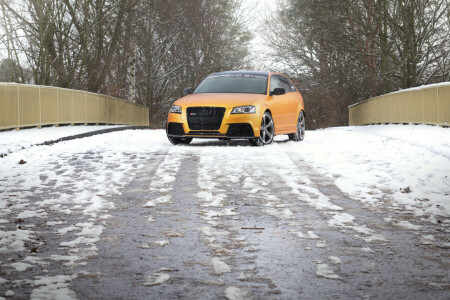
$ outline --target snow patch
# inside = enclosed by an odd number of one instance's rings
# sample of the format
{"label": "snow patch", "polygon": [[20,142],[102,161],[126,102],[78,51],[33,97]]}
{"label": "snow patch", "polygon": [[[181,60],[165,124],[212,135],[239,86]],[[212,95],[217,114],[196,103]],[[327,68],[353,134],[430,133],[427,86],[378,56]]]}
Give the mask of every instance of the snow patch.
{"label": "snow patch", "polygon": [[353,223],[355,219],[355,217],[350,214],[346,213],[336,213],[328,222],[329,225],[333,227],[339,227],[337,226],[346,227],[348,223],[349,224]]}
{"label": "snow patch", "polygon": [[316,247],[321,248],[325,248],[327,245],[325,241],[319,241],[316,243]]}
{"label": "snow patch", "polygon": [[65,261],[64,265],[70,267],[72,267],[78,265],[85,265],[88,263],[84,262],[78,262],[83,259],[82,257],[74,255],[51,255],[50,258],[51,260],[58,261]]}
{"label": "snow patch", "polygon": [[167,245],[170,244],[169,240],[159,240],[161,241],[156,241],[152,242],[154,245],[162,247]]}
{"label": "snow patch", "polygon": [[57,231],[59,235],[64,235],[71,231],[77,230],[79,228],[75,226],[68,226],[70,227],[61,228],[57,230]]}
{"label": "snow patch", "polygon": [[112,209],[114,208],[114,204],[112,202],[108,202],[98,196],[95,196],[91,198],[90,203],[84,210],[84,214],[89,215],[94,218],[97,217],[97,213],[106,209]]}
{"label": "snow patch", "polygon": [[201,217],[202,219],[207,221],[211,221],[224,216],[233,216],[237,214],[234,211],[233,213],[233,209],[228,208],[220,211],[212,210],[203,210],[202,212],[203,216]]}
{"label": "snow patch", "polygon": [[158,204],[169,203],[171,203],[171,195],[164,195],[166,196],[161,196],[153,200],[149,200],[147,203],[142,206],[145,208],[149,208],[154,207]]}
{"label": "snow patch", "polygon": [[362,252],[368,253],[371,253],[376,252],[369,247],[362,247],[358,249]]}
{"label": "snow patch", "polygon": [[328,259],[332,262],[330,263],[337,264],[341,264],[342,260],[341,262],[341,259],[335,256],[328,256]]}
{"label": "snow patch", "polygon": [[427,245],[434,245],[435,243],[435,237],[432,235],[422,235],[419,239],[420,244]]}
{"label": "snow patch", "polygon": [[8,297],[14,297],[15,296],[15,292],[11,290],[9,290],[5,292],[5,296]]}
{"label": "snow patch", "polygon": [[406,229],[413,230],[417,230],[421,229],[422,226],[413,224],[408,221],[401,221],[394,223],[397,226]]}
{"label": "snow patch", "polygon": [[366,227],[366,225],[358,225],[354,224],[355,217],[350,214],[346,213],[333,213],[334,215],[328,222],[329,226],[336,227],[341,227],[350,229],[356,232],[364,235],[365,236],[354,235],[357,237],[362,239],[367,242],[387,242],[387,239],[382,235],[369,228]]}
{"label": "snow patch", "polygon": [[231,272],[231,268],[224,262],[219,259],[220,258],[215,257],[211,259],[211,263],[213,268],[213,273],[216,275],[220,275],[229,272]]}
{"label": "snow patch", "polygon": [[295,230],[290,230],[288,231],[299,238],[303,238],[305,237],[303,233],[301,231]]}
{"label": "snow patch", "polygon": [[64,224],[67,222],[64,221],[48,221],[46,222],[48,226],[52,226]]}
{"label": "snow patch", "polygon": [[164,234],[168,237],[184,237],[184,234],[182,233],[171,230],[170,230]]}
{"label": "snow patch", "polygon": [[10,264],[17,272],[21,272],[25,271],[29,268],[34,267],[30,264],[21,262],[15,262]]}
{"label": "snow patch", "polygon": [[225,290],[225,297],[229,300],[249,299],[253,299],[250,292],[246,290],[237,287],[231,286]]}
{"label": "snow patch", "polygon": [[47,216],[47,214],[45,211],[41,210],[27,210],[22,212],[17,215],[17,218],[23,219],[35,217],[43,218]]}
{"label": "snow patch", "polygon": [[32,231],[26,230],[21,230],[19,229],[14,231],[0,231],[0,253],[4,253],[20,251],[25,251],[24,243],[31,240]]}
{"label": "snow patch", "polygon": [[308,231],[308,237],[312,239],[317,239],[320,237],[313,232],[315,231]]}
{"label": "snow patch", "polygon": [[316,275],[320,277],[324,277],[330,279],[341,279],[327,264],[323,263],[318,263],[317,266]]}
{"label": "snow patch", "polygon": [[61,275],[56,276],[48,277],[37,276],[33,283],[37,288],[33,289],[30,299],[76,299],[76,295],[73,291],[68,288],[70,282],[76,276]]}
{"label": "snow patch", "polygon": [[210,227],[205,226],[200,229],[204,235],[205,234],[207,236],[211,236],[216,235],[225,236],[230,234],[230,232],[223,230],[216,230],[211,227]]}
{"label": "snow patch", "polygon": [[153,286],[161,284],[169,280],[170,279],[170,275],[165,273],[155,273],[147,277],[146,281],[142,284],[145,286]]}

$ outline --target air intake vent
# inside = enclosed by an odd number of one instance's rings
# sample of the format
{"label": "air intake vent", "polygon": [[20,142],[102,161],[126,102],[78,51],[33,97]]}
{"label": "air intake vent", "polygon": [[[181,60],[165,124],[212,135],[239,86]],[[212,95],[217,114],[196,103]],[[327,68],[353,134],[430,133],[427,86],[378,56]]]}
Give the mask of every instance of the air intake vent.
{"label": "air intake vent", "polygon": [[172,122],[168,124],[168,134],[171,135],[177,135],[181,136],[184,135],[184,131],[183,126],[181,123],[174,123]]}
{"label": "air intake vent", "polygon": [[254,132],[250,124],[246,123],[238,123],[236,124],[230,124],[227,132],[227,136],[230,137],[254,137]]}

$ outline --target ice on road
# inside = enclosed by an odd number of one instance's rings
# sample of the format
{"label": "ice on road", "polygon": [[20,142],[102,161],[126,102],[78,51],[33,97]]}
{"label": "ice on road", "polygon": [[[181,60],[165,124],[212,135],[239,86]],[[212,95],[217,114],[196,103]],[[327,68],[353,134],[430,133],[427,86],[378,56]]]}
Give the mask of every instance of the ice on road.
{"label": "ice on road", "polygon": [[277,137],[275,144],[259,148],[251,146],[245,141],[196,140],[189,146],[173,146],[167,141],[164,130],[127,130],[58,143],[51,146],[30,146],[58,136],[73,135],[73,127],[37,129],[0,133],[0,144],[9,155],[0,158],[0,296],[23,298],[161,298],[243,299],[318,298],[425,298],[448,299],[450,295],[449,258],[450,232],[450,128],[416,125],[381,125],[375,126],[333,128],[308,132],[304,141],[297,143],[286,141],[284,136]]}

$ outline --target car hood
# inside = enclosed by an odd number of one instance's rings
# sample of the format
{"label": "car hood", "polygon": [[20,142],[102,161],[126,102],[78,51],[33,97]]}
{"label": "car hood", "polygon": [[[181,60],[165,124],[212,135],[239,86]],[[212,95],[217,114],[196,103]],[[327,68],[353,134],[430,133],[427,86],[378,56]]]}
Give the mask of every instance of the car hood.
{"label": "car hood", "polygon": [[178,105],[183,107],[194,106],[214,106],[233,107],[252,104],[254,102],[266,97],[266,95],[260,94],[253,94],[231,93],[200,93],[198,94],[194,94],[188,95],[176,101],[173,105]]}

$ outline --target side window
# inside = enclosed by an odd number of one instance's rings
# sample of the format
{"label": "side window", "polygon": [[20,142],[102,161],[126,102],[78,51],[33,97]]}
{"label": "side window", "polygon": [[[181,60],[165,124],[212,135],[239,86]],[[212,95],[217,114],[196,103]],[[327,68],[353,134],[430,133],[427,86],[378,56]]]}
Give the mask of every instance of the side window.
{"label": "side window", "polygon": [[287,93],[296,91],[295,87],[287,77],[279,75],[272,75],[270,85],[270,91],[272,91],[276,88],[284,88],[286,92]]}
{"label": "side window", "polygon": [[288,78],[284,76],[280,76],[280,79],[282,83],[283,87],[284,89],[285,87],[286,93],[297,91],[296,90],[294,86]]}
{"label": "side window", "polygon": [[273,75],[271,76],[270,85],[270,91],[272,91],[276,88],[284,88],[284,87],[280,79],[280,76],[278,75]]}

